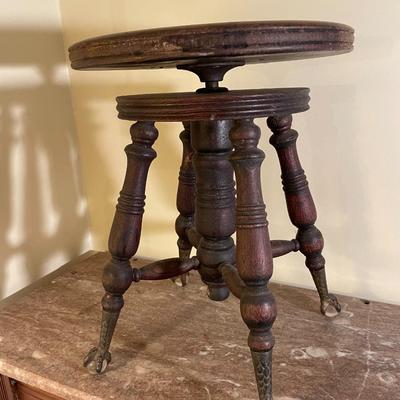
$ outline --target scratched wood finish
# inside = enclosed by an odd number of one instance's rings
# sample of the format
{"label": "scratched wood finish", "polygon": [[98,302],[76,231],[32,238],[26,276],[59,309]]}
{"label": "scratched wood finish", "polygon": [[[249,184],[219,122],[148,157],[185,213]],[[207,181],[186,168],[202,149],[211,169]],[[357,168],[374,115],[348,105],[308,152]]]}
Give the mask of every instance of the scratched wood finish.
{"label": "scratched wood finish", "polygon": [[234,22],[172,27],[120,33],[88,39],[75,44],[68,49],[73,69],[123,69],[166,68],[189,64],[229,60],[230,62],[234,60],[244,63],[256,63],[298,59],[326,56],[349,52],[353,49],[354,32],[352,28],[346,25],[329,22],[309,21],[259,21],[255,22]]}

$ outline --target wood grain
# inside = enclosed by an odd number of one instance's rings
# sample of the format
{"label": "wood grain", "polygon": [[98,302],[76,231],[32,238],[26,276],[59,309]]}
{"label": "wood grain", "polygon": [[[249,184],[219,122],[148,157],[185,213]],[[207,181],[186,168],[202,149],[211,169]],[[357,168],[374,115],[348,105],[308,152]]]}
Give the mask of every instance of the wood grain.
{"label": "wood grain", "polygon": [[24,384],[20,382],[17,382],[16,387],[16,391],[18,398],[18,400],[63,400],[62,398],[49,393],[31,386],[29,385]]}
{"label": "wood grain", "polygon": [[0,400],[14,400],[14,396],[10,380],[7,376],[0,375]]}
{"label": "wood grain", "polygon": [[329,22],[309,21],[258,21],[254,22],[234,22],[160,28],[114,34],[87,39],[71,46],[68,51],[73,69],[131,69],[154,68],[170,68],[192,63],[231,60],[238,60],[245,63],[258,63],[326,56],[349,52],[353,49],[354,32],[352,28],[346,25]]}

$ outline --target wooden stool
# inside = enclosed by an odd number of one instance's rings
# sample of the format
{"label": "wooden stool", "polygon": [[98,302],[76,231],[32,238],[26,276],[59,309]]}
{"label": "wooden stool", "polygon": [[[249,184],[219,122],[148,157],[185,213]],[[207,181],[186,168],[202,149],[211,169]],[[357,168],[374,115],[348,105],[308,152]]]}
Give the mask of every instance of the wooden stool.
{"label": "wooden stool", "polygon": [[[353,49],[353,29],[347,26],[328,22],[274,21],[225,23],[157,29],[123,33],[89,39],[73,45],[69,50],[73,69],[81,70],[104,69],[176,68],[194,72],[206,85],[195,93],[148,94],[117,97],[118,118],[135,121],[131,128],[132,143],[125,148],[128,159],[126,176],[118,202],[109,240],[110,261],[104,268],[103,283],[106,292],[102,300],[103,312],[99,345],[88,353],[84,363],[93,373],[102,373],[111,359],[109,348],[120,311],[124,304],[123,295],[133,282],[175,278],[196,268],[207,286],[210,299],[218,301],[226,299],[230,292],[240,299],[241,314],[250,331],[248,342],[252,355],[260,400],[272,399],[271,370],[273,339],[271,328],[277,314],[274,298],[267,285],[272,273],[273,258],[298,250],[304,255],[320,297],[322,313],[340,312],[340,307],[335,296],[329,294],[325,274],[325,261],[322,255],[323,237],[315,226],[316,210],[296,149],[297,132],[291,128],[292,114],[305,111],[309,108],[309,88],[299,88],[243,90],[231,91],[218,85],[228,70],[245,64],[309,58],[346,53]],[[130,260],[136,253],[139,243],[144,206],[146,180],[149,167],[156,154],[152,147],[159,133],[154,125],[156,121],[183,121],[184,129],[180,136],[184,147],[177,196],[178,217],[176,223],[179,257],[156,262],[139,269],[131,267]],[[282,172],[282,179],[290,220],[299,229],[295,240],[270,240],[260,181],[260,168],[265,154],[257,147],[261,134],[253,119],[267,116],[272,135],[270,142],[277,150]],[[196,256],[190,258],[192,246],[197,249]],[[236,230],[236,246],[231,236]]]}

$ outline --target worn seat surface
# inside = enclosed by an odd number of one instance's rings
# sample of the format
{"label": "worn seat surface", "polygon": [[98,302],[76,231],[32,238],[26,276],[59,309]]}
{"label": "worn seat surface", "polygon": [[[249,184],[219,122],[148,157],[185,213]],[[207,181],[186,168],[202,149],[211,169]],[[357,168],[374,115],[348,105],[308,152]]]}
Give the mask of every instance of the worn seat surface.
{"label": "worn seat surface", "polygon": [[304,21],[259,21],[257,22],[239,22],[170,27],[120,33],[92,38],[76,43],[69,50],[73,69],[120,69],[165,68],[177,67],[200,62],[211,63],[231,62],[236,60],[239,64],[269,62],[326,56],[349,52],[353,49],[354,30],[346,25],[328,22]]}

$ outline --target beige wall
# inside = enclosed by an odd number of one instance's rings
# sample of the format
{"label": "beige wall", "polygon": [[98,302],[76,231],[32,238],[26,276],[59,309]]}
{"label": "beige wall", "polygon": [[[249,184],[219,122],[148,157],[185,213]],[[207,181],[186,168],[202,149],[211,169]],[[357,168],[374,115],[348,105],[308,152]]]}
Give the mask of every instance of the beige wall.
{"label": "beige wall", "polygon": [[1,50],[0,73],[0,300],[90,248],[86,204],[81,188],[75,125],[72,110],[68,76],[63,49],[63,43],[58,3],[51,0],[35,2],[28,0],[0,1],[0,46]]}
{"label": "beige wall", "polygon": [[[241,88],[307,86],[311,88],[311,111],[294,117],[294,126],[300,133],[299,149],[319,211],[318,225],[326,239],[325,256],[327,260],[330,286],[334,291],[368,298],[400,303],[398,252],[400,213],[399,161],[400,133],[398,113],[400,77],[396,69],[400,62],[400,3],[396,0],[388,0],[383,3],[372,0],[316,0],[280,1],[262,0],[144,1],[98,0],[92,1],[60,0],[66,46],[93,35],[153,27],[224,21],[276,19],[309,19],[338,21],[352,25],[356,31],[355,51],[348,55],[331,58],[249,66],[228,73],[225,84],[231,88]],[[114,99],[117,95],[154,92],[189,91],[200,87],[196,77],[184,71],[157,71],[71,72],[73,99],[95,248],[104,250],[117,196],[124,175],[125,159],[123,148],[129,141],[129,122],[117,120]],[[159,124],[160,137],[155,147],[159,155],[152,167],[148,183],[147,204],[140,254],[153,257],[167,257],[176,255],[174,231],[176,180],[180,157],[179,124]],[[269,212],[270,227],[273,238],[292,238],[295,232],[287,217],[280,181],[276,155],[269,145],[265,121],[258,122],[265,132],[261,146],[268,154],[263,166],[263,189]],[[275,261],[274,280],[312,288],[311,279],[303,264],[302,255],[294,254]]]}

